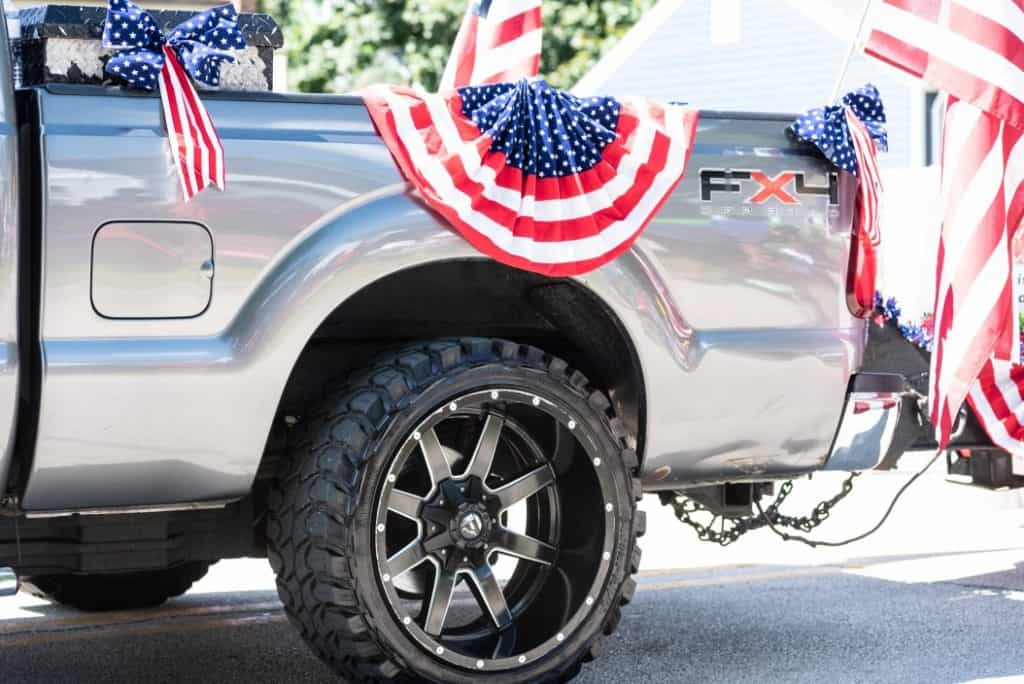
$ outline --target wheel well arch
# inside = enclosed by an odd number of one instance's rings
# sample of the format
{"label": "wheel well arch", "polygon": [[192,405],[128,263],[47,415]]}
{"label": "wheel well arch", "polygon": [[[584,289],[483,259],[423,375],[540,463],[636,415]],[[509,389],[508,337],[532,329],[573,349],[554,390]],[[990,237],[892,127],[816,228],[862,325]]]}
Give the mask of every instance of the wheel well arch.
{"label": "wheel well arch", "polygon": [[[340,304],[322,321],[297,359],[284,390],[263,461],[283,442],[290,416],[300,416],[307,404],[322,394],[325,383],[361,368],[384,349],[417,340],[465,336],[498,337],[533,345],[562,358],[589,377],[593,386],[607,391],[630,436],[631,444],[642,457],[646,406],[643,374],[638,354],[622,322],[597,294],[578,281],[544,276],[512,268],[487,259],[462,258],[427,263],[387,274],[363,287]],[[264,463],[259,471],[266,475],[275,471]]]}

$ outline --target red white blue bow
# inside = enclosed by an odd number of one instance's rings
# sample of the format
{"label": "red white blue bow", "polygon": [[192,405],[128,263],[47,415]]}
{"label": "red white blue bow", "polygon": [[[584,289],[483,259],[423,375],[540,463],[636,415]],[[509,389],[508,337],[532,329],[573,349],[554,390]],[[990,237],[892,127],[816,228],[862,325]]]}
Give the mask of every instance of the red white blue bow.
{"label": "red white blue bow", "polygon": [[120,49],[110,59],[105,68],[108,73],[123,80],[133,87],[148,90],[159,87],[172,154],[178,171],[185,200],[189,200],[210,183],[225,190],[225,169],[223,148],[216,130],[189,77],[209,87],[220,85],[220,66],[235,60],[231,51],[246,48],[245,38],[237,26],[237,12],[231,4],[210,8],[179,24],[166,38],[151,15],[130,0],[109,0],[103,35],[103,46]]}
{"label": "red white blue bow", "polygon": [[885,150],[887,145],[884,108],[877,87],[869,84],[846,95],[839,104],[811,110],[801,116],[790,126],[789,131],[795,138],[812,143],[837,167],[858,177],[858,188],[855,206],[851,256],[847,278],[848,302],[850,311],[856,316],[867,317],[873,312],[878,262],[877,252],[881,241],[880,226],[880,206],[882,189],[877,157],[877,149]]}

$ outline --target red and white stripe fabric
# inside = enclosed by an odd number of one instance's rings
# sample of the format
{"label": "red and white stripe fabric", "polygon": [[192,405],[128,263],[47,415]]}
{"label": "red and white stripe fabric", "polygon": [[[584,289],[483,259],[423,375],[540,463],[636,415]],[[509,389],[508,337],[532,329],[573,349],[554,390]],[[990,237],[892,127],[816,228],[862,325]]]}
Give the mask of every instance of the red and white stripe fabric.
{"label": "red and white stripe fabric", "polygon": [[1024,145],[1020,145],[1021,131],[968,103],[951,97],[945,113],[942,188],[944,218],[939,242],[934,315],[935,339],[931,362],[931,417],[940,446],[946,444],[962,402],[984,366],[991,359],[1008,362],[1019,361],[1015,303],[1013,298],[1011,241],[1022,216],[1024,198],[1021,194],[1024,166]]}
{"label": "red and white stripe fabric", "polygon": [[854,221],[854,259],[849,274],[850,311],[856,315],[864,316],[873,310],[878,266],[878,252],[881,242],[879,223],[882,188],[877,156],[877,147],[861,120],[847,106],[845,113],[858,163],[858,187]]}
{"label": "red and white stripe fabric", "polygon": [[1016,365],[1003,361],[995,361],[990,359],[984,365],[977,381],[971,385],[968,401],[993,444],[1016,455],[1024,454],[1024,366]]}
{"label": "red and white stripe fabric", "polygon": [[683,178],[695,134],[699,112],[691,107],[664,106],[642,97],[622,102],[615,141],[606,146],[599,165],[568,177],[525,177],[524,172],[506,162],[504,153],[491,150],[493,140],[463,115],[463,101],[457,90],[439,95],[390,86],[373,86],[362,93],[372,118],[406,178],[418,189],[427,203],[480,251],[505,264],[552,276],[578,275],[594,269],[627,250]]}
{"label": "red and white stripe fabric", "polygon": [[441,82],[441,91],[465,86],[514,81],[519,79],[536,77],[539,71],[542,41],[542,15],[541,0],[470,0]]}
{"label": "red and white stripe fabric", "polygon": [[[988,362],[1019,362],[1010,244],[1024,214],[1024,198],[1021,194],[1023,150],[1019,145],[1024,117],[1024,11],[1019,3],[1009,0],[882,0],[875,5],[865,51],[950,93],[944,128],[942,198],[944,213],[936,266],[935,339],[931,362],[930,393],[931,418],[940,447],[947,443],[957,415],[972,385]],[[978,397],[991,395],[981,387]]]}
{"label": "red and white stripe fabric", "polygon": [[866,53],[921,78],[936,87],[946,91],[1017,127],[1024,127],[1024,13],[1019,0],[876,0],[872,6],[871,31],[865,47]]}
{"label": "red and white stripe fabric", "polygon": [[173,158],[178,172],[185,201],[189,201],[208,185],[215,185],[222,190],[226,189],[224,151],[216,130],[189,77],[172,47],[163,45],[165,61],[159,77],[161,99]]}

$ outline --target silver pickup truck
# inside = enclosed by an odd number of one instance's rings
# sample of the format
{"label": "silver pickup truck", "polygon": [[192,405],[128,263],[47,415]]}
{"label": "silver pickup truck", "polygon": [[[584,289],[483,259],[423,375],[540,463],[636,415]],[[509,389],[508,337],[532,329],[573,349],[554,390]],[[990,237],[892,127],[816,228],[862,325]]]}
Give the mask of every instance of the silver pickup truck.
{"label": "silver pickup truck", "polygon": [[646,492],[690,492],[714,512],[748,507],[774,481],[824,469],[869,470],[923,437],[909,380],[925,366],[911,353],[898,369],[881,367],[896,354],[871,354],[866,323],[847,311],[847,279],[853,186],[814,152],[786,139],[787,116],[704,111],[687,177],[633,249],[585,278],[552,279],[505,267],[480,256],[409,191],[357,97],[224,93],[203,95],[223,140],[230,166],[229,187],[182,204],[156,97],[100,86],[53,85],[13,91],[7,54],[0,52],[0,461],[0,577],[67,604],[90,610],[152,606],[183,592],[220,558],[269,557],[286,611],[318,656],[351,681],[548,682],[569,680],[600,651],[634,592],[644,520],[636,501]]}

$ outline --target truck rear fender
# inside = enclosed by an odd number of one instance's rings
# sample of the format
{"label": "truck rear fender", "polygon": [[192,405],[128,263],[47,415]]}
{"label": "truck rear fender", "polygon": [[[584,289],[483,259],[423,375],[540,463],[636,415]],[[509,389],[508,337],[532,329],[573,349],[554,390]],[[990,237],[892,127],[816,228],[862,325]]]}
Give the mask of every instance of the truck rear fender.
{"label": "truck rear fender", "polygon": [[[394,185],[349,202],[295,238],[268,269],[230,327],[232,355],[263,379],[260,394],[280,400],[266,406],[265,425],[300,408],[318,392],[323,381],[357,366],[393,341],[468,335],[506,337],[533,343],[561,356],[588,375],[595,385],[607,390],[638,451],[642,452],[645,393],[640,359],[625,326],[598,291],[622,290],[622,280],[617,268],[582,279],[555,279],[506,267],[480,255],[412,197],[405,185]],[[284,431],[284,420],[273,422],[274,430]],[[276,444],[279,434],[271,434],[267,444]],[[634,260],[626,254],[620,261]]]}

